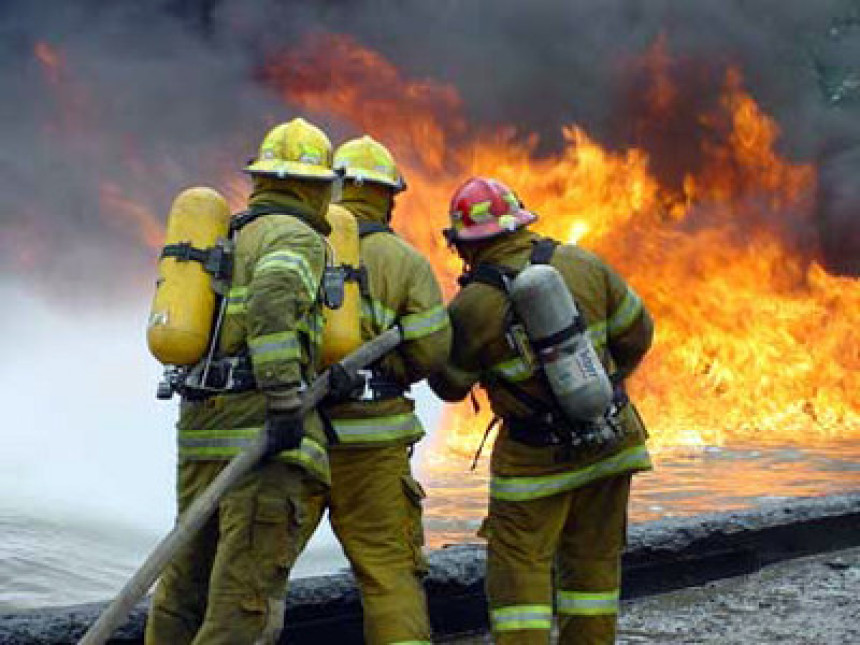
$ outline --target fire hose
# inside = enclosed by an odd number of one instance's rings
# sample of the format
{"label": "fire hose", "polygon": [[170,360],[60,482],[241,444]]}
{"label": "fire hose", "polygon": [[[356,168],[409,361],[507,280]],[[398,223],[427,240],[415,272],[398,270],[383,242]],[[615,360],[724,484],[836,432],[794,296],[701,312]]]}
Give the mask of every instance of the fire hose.
{"label": "fire hose", "polygon": [[[79,645],[103,645],[127,617],[134,607],[148,591],[172,558],[201,528],[215,511],[221,499],[232,486],[259,463],[265,454],[266,440],[263,430],[246,450],[232,459],[207,488],[178,520],[176,526],[165,536],[105,610],[79,641]],[[350,374],[370,365],[395,348],[402,340],[402,332],[395,326],[364,345],[337,363]],[[330,391],[329,371],[327,370],[313,382],[305,395],[302,411],[307,412],[316,406]]]}

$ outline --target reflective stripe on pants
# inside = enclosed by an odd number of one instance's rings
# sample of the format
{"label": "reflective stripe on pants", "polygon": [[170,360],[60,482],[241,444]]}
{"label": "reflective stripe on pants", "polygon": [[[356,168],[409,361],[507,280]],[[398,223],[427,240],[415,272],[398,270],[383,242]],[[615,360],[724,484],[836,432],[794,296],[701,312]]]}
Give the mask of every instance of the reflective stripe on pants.
{"label": "reflective stripe on pants", "polygon": [[[177,440],[180,459],[188,461],[199,461],[227,460],[231,459],[250,446],[262,429],[258,427],[247,428],[193,429],[180,429]],[[321,481],[327,482],[329,475],[328,454],[326,448],[309,436],[305,436],[297,449],[279,452],[276,459],[304,467]]]}
{"label": "reflective stripe on pants", "polygon": [[595,481],[631,471],[650,470],[652,466],[647,447],[641,444],[632,446],[598,461],[578,469],[554,474],[526,477],[505,477],[492,475],[490,494],[493,499],[512,501],[530,501],[551,496],[583,487]]}
{"label": "reflective stripe on pants", "polygon": [[620,590],[616,588],[605,592],[591,592],[575,591],[560,589],[556,591],[556,605],[558,613],[575,616],[590,616],[618,614]]}
{"label": "reflective stripe on pants", "polygon": [[340,443],[344,446],[351,444],[371,445],[375,443],[387,443],[396,442],[401,443],[417,441],[423,436],[424,432],[419,419],[413,412],[379,417],[369,417],[353,419],[344,419],[332,418],[331,422]]}
{"label": "reflective stripe on pants", "polygon": [[548,605],[515,605],[501,607],[491,610],[491,625],[494,632],[503,632],[523,630],[550,630],[552,626],[552,607]]}
{"label": "reflective stripe on pants", "polygon": [[[546,645],[549,635],[546,615],[522,610],[551,606],[553,597],[553,569],[555,565],[559,624],[559,644],[609,644],[614,643],[620,575],[620,556],[626,540],[627,506],[631,475],[626,473],[552,496],[525,501],[513,501],[491,498],[488,517],[481,532],[488,540],[487,589],[495,641],[499,645]],[[513,614],[510,621],[499,620],[508,610]]]}

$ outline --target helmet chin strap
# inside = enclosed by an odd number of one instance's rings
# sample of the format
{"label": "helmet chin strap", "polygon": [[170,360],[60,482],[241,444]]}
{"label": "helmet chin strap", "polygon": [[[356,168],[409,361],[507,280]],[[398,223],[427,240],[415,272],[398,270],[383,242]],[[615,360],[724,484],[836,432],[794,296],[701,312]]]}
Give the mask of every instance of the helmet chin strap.
{"label": "helmet chin strap", "polygon": [[392,195],[391,199],[390,197],[388,208],[385,215],[385,224],[389,226],[393,217],[393,212],[395,205],[395,197]]}
{"label": "helmet chin strap", "polygon": [[475,249],[475,245],[467,243],[459,242],[456,240],[452,240],[449,245],[453,245],[464,264],[464,268],[467,269],[471,267],[474,261]]}

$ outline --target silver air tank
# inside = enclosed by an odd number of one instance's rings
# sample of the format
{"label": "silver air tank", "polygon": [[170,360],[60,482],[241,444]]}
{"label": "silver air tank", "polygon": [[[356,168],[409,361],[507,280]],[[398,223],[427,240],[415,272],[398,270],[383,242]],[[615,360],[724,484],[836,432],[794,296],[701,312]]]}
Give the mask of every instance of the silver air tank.
{"label": "silver air tank", "polygon": [[509,292],[514,309],[524,326],[526,333],[543,368],[550,386],[562,411],[573,421],[592,421],[604,416],[612,401],[614,390],[591,342],[572,296],[560,273],[548,264],[535,264],[527,267],[512,281]]}

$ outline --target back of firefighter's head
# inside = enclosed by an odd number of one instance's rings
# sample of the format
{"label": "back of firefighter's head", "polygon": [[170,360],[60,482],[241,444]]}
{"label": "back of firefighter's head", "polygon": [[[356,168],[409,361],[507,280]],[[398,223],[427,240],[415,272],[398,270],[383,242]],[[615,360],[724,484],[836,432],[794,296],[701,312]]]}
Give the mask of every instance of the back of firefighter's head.
{"label": "back of firefighter's head", "polygon": [[450,227],[443,230],[443,234],[448,242],[454,245],[461,256],[468,261],[476,249],[488,246],[494,242],[519,230],[537,220],[537,215],[525,209],[522,203],[513,191],[503,183],[495,179],[482,177],[473,177],[464,182],[453,194],[449,209]]}
{"label": "back of firefighter's head", "polygon": [[251,175],[254,184],[253,201],[255,196],[276,200],[278,195],[287,195],[302,202],[323,218],[330,199],[332,186],[337,174],[333,169],[332,143],[322,130],[300,117],[276,126],[268,132],[261,143],[258,155],[244,170]]}
{"label": "back of firefighter's head", "polygon": [[390,151],[380,143],[369,136],[365,135],[345,142],[334,152],[334,170],[343,173],[343,186],[340,201],[345,204],[361,204],[366,207],[361,211],[368,212],[374,219],[389,221],[395,195],[406,189],[406,184]]}

